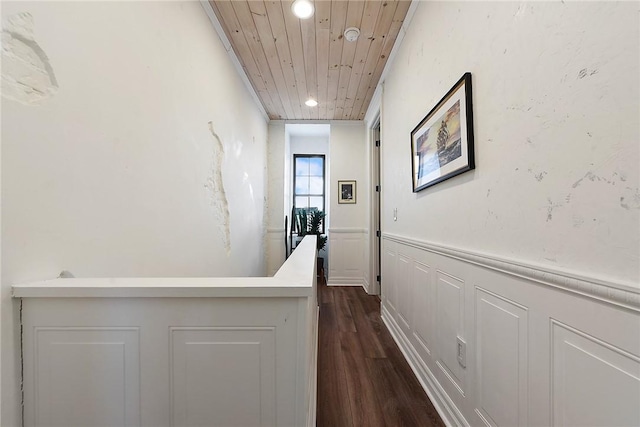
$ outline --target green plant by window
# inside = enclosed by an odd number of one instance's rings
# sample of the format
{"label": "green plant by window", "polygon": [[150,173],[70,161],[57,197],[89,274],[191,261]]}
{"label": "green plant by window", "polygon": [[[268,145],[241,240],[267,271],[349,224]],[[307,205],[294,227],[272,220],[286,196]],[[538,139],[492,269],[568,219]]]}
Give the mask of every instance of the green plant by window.
{"label": "green plant by window", "polygon": [[295,228],[298,236],[313,235],[317,235],[317,250],[320,251],[326,246],[327,236],[322,235],[323,222],[326,215],[323,211],[315,209],[308,209],[301,208],[296,209],[295,218]]}

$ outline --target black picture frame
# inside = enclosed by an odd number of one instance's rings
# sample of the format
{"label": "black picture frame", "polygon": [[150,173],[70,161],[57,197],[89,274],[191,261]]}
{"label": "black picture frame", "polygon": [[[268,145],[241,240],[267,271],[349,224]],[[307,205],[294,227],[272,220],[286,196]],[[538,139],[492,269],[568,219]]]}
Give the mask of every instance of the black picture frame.
{"label": "black picture frame", "polygon": [[458,81],[431,110],[411,132],[411,144],[412,188],[415,193],[475,168],[471,72],[467,72]]}
{"label": "black picture frame", "polygon": [[338,204],[356,204],[356,184],[357,184],[355,180],[338,180]]}

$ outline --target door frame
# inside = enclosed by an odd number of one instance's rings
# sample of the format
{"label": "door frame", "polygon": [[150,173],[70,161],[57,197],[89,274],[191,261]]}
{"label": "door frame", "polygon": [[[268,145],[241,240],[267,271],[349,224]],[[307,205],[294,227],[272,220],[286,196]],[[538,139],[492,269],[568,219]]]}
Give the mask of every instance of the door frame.
{"label": "door frame", "polygon": [[[381,193],[382,189],[381,170],[381,163],[382,161],[381,150],[382,143],[376,148],[376,140],[378,137],[381,142],[381,131],[376,135],[378,129],[381,125],[381,119],[380,108],[377,112],[367,124],[367,143],[369,155],[368,168],[369,172],[370,192],[369,227],[368,234],[369,238],[368,257],[369,282],[366,291],[372,295],[380,295],[381,291],[381,281],[377,281],[377,276],[381,275],[381,262],[380,257],[382,241],[377,235],[377,231],[382,232],[381,226],[382,222],[382,200]],[[380,193],[376,189],[376,181],[380,187]]]}

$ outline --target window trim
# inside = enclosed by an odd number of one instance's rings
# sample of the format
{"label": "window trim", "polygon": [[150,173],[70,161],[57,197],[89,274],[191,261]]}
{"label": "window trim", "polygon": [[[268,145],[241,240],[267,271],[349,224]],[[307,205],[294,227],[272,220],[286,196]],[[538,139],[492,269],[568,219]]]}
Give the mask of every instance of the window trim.
{"label": "window trim", "polygon": [[[321,195],[323,203],[322,211],[325,213],[325,219],[326,217],[327,200],[326,196],[327,192],[326,167],[326,154],[293,154],[293,160],[292,201],[292,205],[294,209],[297,209],[296,204],[296,196],[298,195],[296,192],[296,167],[298,158],[322,158],[322,163],[323,165],[322,170],[323,190]],[[325,234],[325,221],[322,220],[321,234]],[[301,194],[302,197],[319,197],[319,195]]]}

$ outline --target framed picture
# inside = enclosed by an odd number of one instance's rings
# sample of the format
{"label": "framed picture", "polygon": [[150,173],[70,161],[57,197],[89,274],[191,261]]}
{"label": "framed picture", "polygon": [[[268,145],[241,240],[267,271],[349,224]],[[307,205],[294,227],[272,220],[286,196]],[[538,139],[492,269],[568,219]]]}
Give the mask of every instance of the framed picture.
{"label": "framed picture", "polygon": [[462,173],[474,169],[473,128],[471,74],[466,72],[462,77],[411,132],[412,178],[413,192],[417,192]]}
{"label": "framed picture", "polygon": [[356,183],[355,179],[350,181],[338,181],[338,204],[356,204]]}

